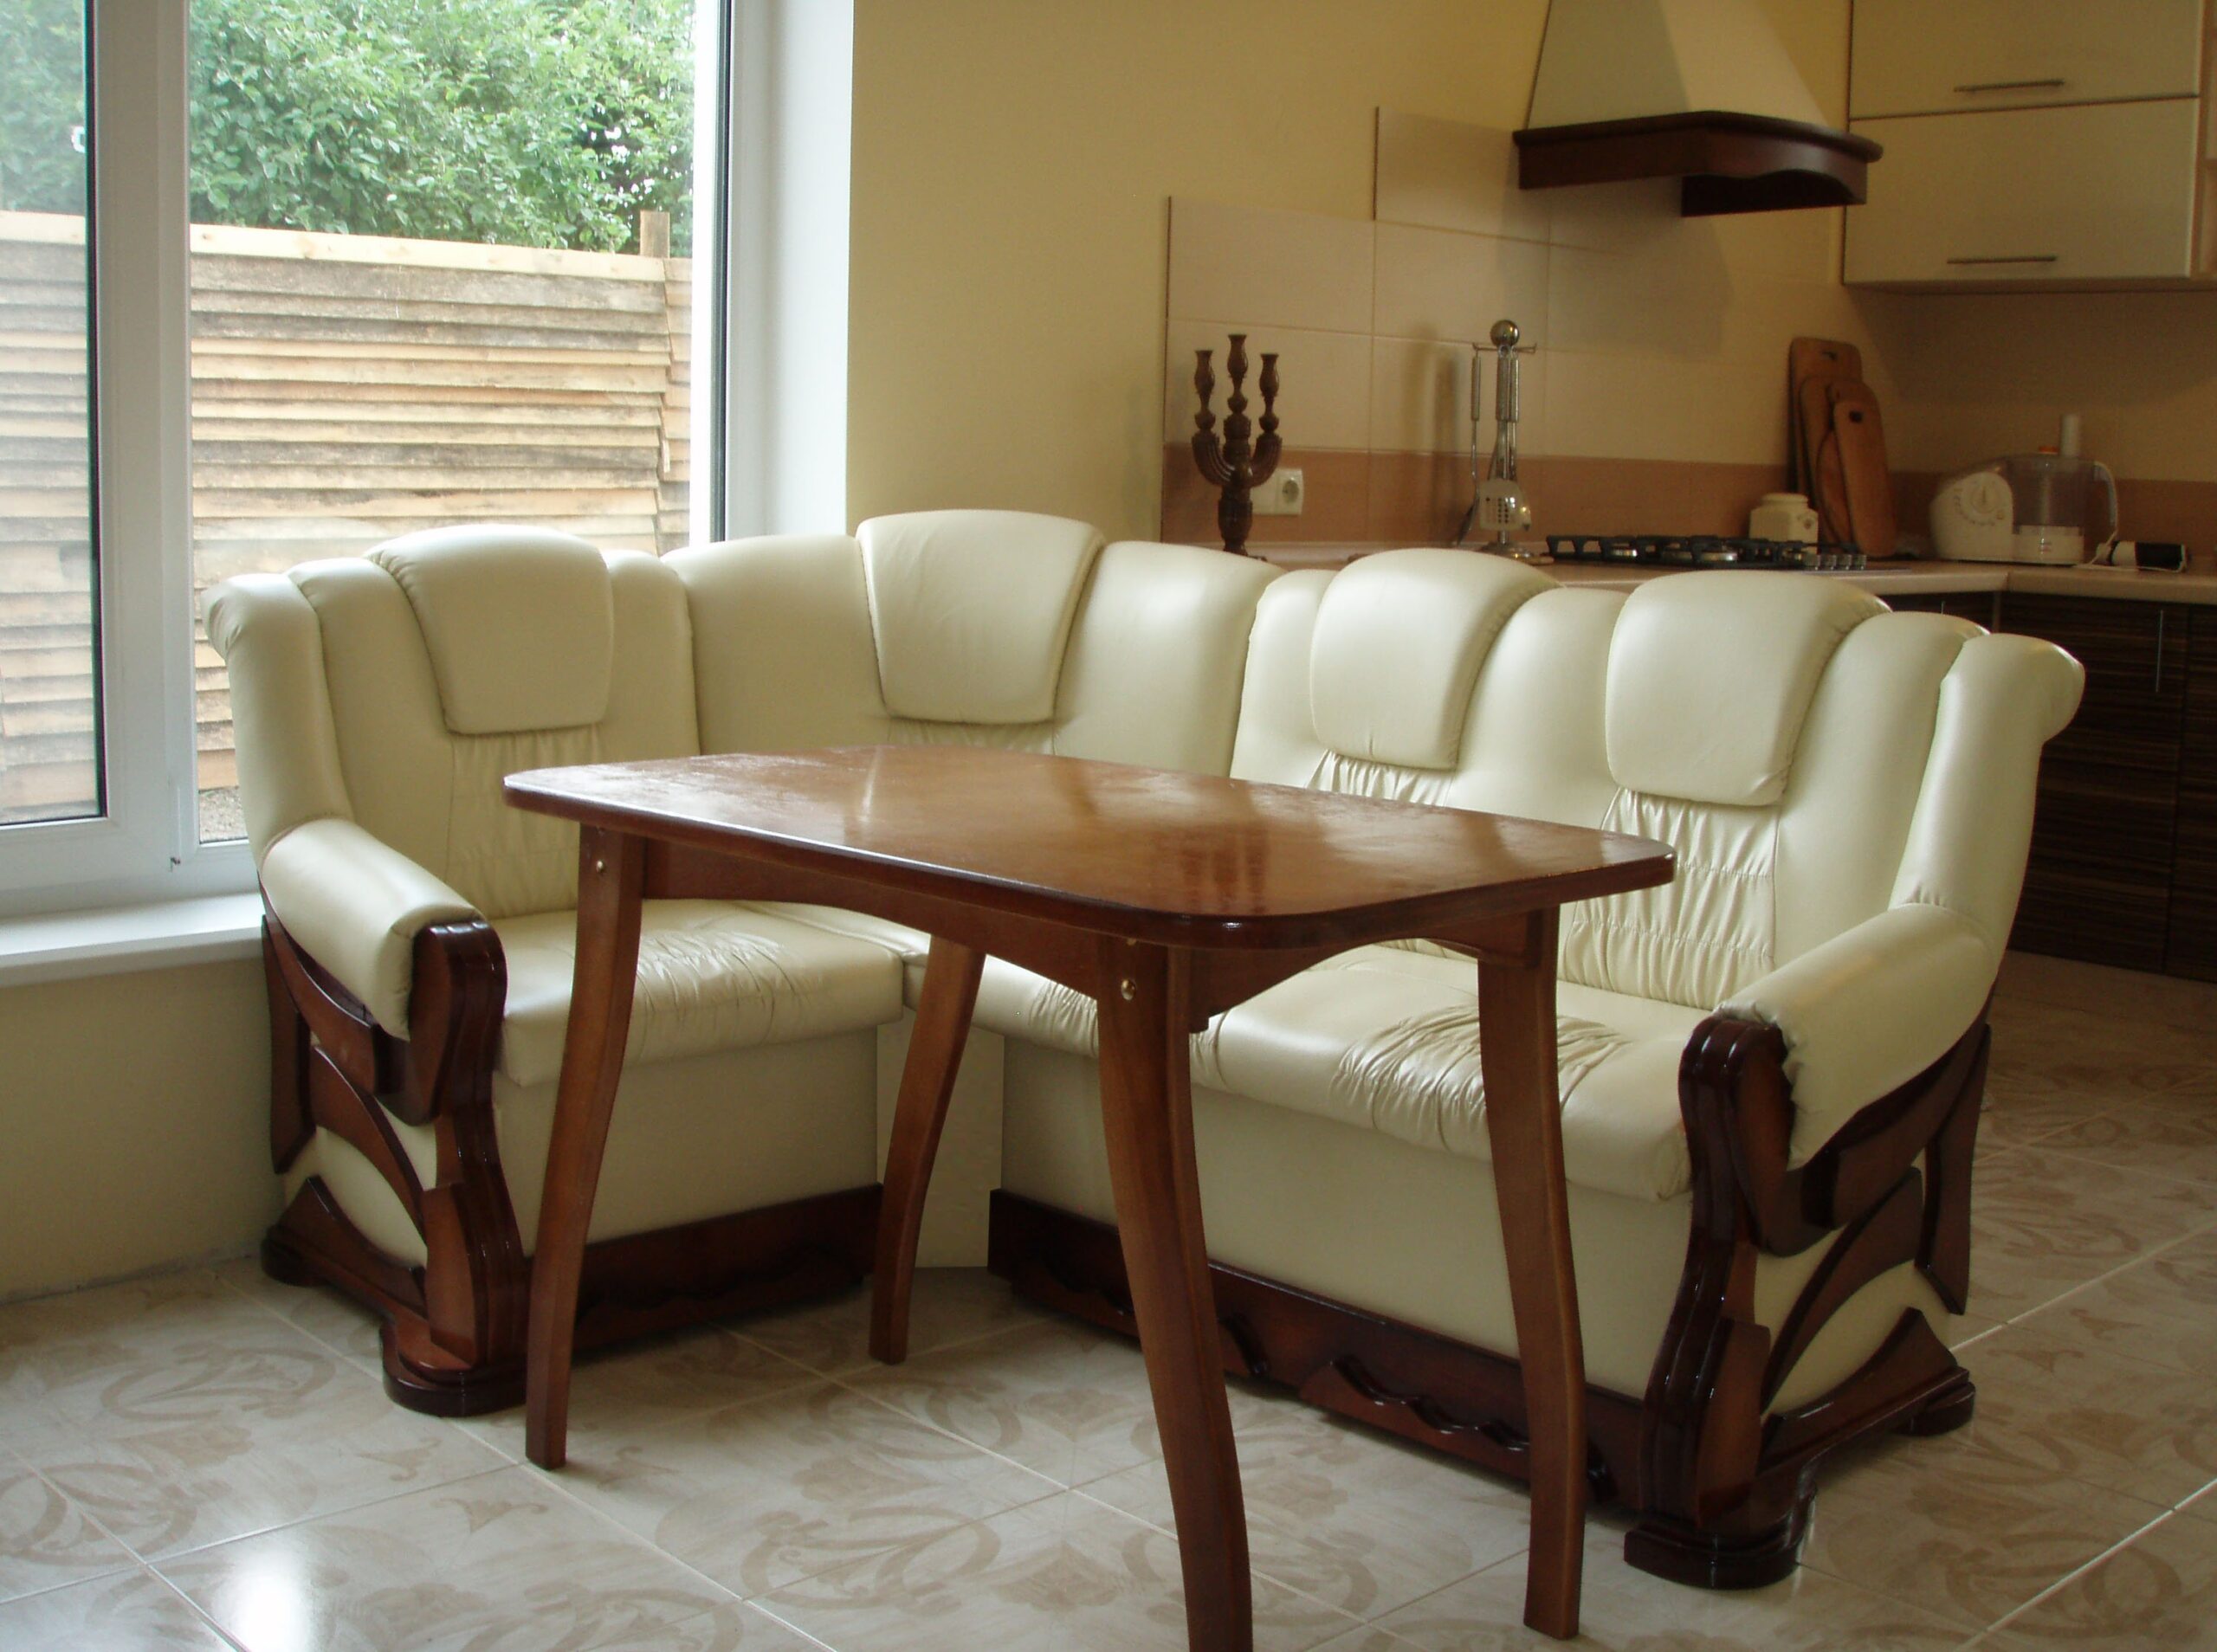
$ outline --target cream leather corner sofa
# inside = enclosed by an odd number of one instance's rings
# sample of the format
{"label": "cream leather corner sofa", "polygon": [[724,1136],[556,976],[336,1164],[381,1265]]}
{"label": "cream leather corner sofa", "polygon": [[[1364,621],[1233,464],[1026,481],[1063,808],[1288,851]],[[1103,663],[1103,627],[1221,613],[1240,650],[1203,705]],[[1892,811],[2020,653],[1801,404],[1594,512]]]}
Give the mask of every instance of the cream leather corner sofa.
{"label": "cream leather corner sofa", "polygon": [[[1821,1456],[1873,1429],[1953,1427],[1974,1397],[1943,1337],[1969,1287],[1968,1192],[1992,988],[2020,890],[2040,748],[2075,710],[2081,674],[2051,645],[1914,614],[1813,575],[1698,572],[1609,594],[1470,552],[1410,550],[1287,577],[1218,552],[1101,539],[1083,524],[1005,513],[934,513],[866,522],[857,536],[758,539],[644,558],[519,529],[446,530],[218,589],[208,620],[231,669],[244,806],[266,896],[275,1048],[272,1149],[290,1202],[264,1249],[273,1273],[339,1284],[385,1314],[388,1387],[407,1404],[462,1412],[515,1399],[528,1266],[568,990],[575,839],[499,800],[506,772],[568,762],[899,741],[983,742],[1606,826],[1670,842],[1679,857],[1671,886],[1566,910],[1559,969],[1564,1126],[1598,1492],[1640,1511],[1626,1552],[1651,1571],[1714,1585],[1764,1582],[1792,1568]],[[1406,945],[1350,952],[1222,1016],[1193,1043],[1197,1139],[1227,1365],[1339,1411],[1509,1474],[1522,1468],[1521,1404],[1482,1111],[1473,965],[1438,948]],[[597,1207],[579,1326],[585,1342],[834,1288],[868,1268],[880,1130],[928,939],[827,908],[661,902],[648,907],[633,1029]],[[983,1220],[992,1265],[1036,1299],[1129,1332],[1097,1106],[1091,1005],[998,959],[987,965],[962,1086],[934,1209],[957,1250]]]}

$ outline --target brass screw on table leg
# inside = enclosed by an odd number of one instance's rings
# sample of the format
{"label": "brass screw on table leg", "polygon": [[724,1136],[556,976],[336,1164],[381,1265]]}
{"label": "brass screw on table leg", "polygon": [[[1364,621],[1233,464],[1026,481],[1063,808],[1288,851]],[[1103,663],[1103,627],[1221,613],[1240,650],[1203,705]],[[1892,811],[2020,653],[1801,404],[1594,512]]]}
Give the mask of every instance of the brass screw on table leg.
{"label": "brass screw on table leg", "polygon": [[1126,978],[1120,982],[1120,991],[1122,999],[1128,1002],[1132,1001],[1136,994],[1134,980]]}
{"label": "brass screw on table leg", "polygon": [[604,859],[597,859],[594,862],[594,870],[597,874],[604,874],[606,870],[606,863]]}

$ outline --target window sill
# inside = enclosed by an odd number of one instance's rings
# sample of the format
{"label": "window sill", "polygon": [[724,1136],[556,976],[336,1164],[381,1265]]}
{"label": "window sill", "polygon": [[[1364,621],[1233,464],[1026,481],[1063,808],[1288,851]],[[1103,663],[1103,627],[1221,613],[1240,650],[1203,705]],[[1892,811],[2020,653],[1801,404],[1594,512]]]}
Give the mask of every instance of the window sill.
{"label": "window sill", "polygon": [[253,958],[259,953],[262,902],[258,894],[242,894],[163,901],[0,921],[0,988],[87,977]]}

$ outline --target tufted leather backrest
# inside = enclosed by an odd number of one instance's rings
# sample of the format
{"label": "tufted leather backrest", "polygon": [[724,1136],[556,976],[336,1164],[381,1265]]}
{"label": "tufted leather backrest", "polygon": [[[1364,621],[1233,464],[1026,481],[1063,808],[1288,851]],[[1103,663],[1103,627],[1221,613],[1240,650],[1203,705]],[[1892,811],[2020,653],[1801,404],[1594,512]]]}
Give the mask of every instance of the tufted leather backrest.
{"label": "tufted leather backrest", "polygon": [[[1242,777],[1596,825],[1671,842],[1679,865],[1671,885],[1566,909],[1560,967],[1565,979],[1703,1009],[1889,906],[1909,900],[1949,905],[1982,926],[1996,967],[2021,881],[2039,749],[2076,706],[2077,669],[2059,649],[1937,616],[1894,614],[1854,587],[1798,575],[1705,572],[1656,579],[1630,595],[1558,586],[1535,571],[1465,553],[1408,550],[1366,558],[1338,574],[1291,574],[1265,591],[1258,610],[1231,771]],[[1449,571],[1440,558],[1478,565],[1469,573]]]}
{"label": "tufted leather backrest", "polygon": [[998,726],[1044,721],[1052,716],[1072,619],[1102,539],[1088,524],[1015,512],[937,511],[873,519],[858,530],[883,702],[894,716],[921,720]]}
{"label": "tufted leather backrest", "polygon": [[[1216,773],[1228,766],[1255,601],[1275,571],[1264,565],[1187,546],[1129,541],[1101,546],[1081,525],[1022,513],[975,511],[876,519],[858,536],[779,536],[688,548],[665,559],[687,587],[695,629],[700,724],[704,750],[786,750],[837,744],[964,742]],[[1059,581],[1083,563],[1065,618],[1052,582],[1022,570],[1019,549],[1028,545]],[[954,641],[998,611],[1007,631],[964,654]],[[1045,709],[1026,721],[1008,720],[1039,708],[1032,694],[1043,681],[1053,688]],[[904,603],[890,599],[891,570],[914,590]]]}
{"label": "tufted leather backrest", "polygon": [[692,754],[698,751],[690,629],[683,588],[672,571],[643,553],[602,553],[577,540],[527,529],[475,528],[407,536],[365,558],[338,558],[226,582],[209,599],[209,634],[229,664],[247,828],[257,858],[294,826],[331,816],[348,818],[441,878],[490,918],[559,909],[575,900],[575,828],[506,806],[500,788],[507,774],[535,766]]}

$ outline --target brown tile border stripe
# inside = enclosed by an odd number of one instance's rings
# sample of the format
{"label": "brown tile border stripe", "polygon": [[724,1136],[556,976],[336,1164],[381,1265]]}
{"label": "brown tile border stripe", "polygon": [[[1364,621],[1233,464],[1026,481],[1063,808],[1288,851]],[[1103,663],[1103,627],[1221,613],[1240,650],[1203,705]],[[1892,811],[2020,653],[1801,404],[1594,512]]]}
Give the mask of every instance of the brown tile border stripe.
{"label": "brown tile border stripe", "polygon": [[[1525,459],[1522,472],[1535,503],[1535,532],[1744,532],[1748,512],[1763,493],[1784,486],[1782,466],[1539,455]],[[1257,517],[1251,538],[1253,544],[1441,544],[1451,539],[1470,500],[1469,455],[1291,448],[1281,463],[1305,470],[1309,507],[1300,517]],[[1161,537],[1173,542],[1216,543],[1215,492],[1200,479],[1185,443],[1164,444]]]}

